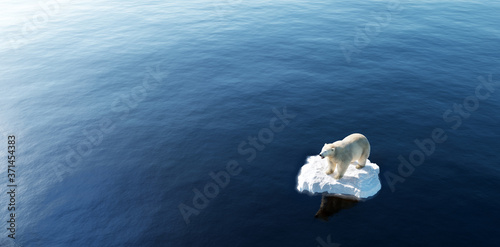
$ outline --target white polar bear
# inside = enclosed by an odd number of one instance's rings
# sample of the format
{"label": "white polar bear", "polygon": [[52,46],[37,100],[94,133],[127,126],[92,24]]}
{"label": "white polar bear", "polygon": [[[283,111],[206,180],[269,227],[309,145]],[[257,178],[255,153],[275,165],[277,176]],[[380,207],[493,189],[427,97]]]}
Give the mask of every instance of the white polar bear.
{"label": "white polar bear", "polygon": [[361,134],[356,133],[348,136],[343,139],[343,140],[328,144],[324,145],[320,154],[321,158],[328,157],[329,168],[326,172],[327,175],[333,174],[337,165],[338,169],[338,173],[333,177],[338,180],[343,177],[349,165],[353,161],[358,161],[357,169],[360,169],[364,167],[366,163],[366,161],[370,154],[370,145],[366,137]]}

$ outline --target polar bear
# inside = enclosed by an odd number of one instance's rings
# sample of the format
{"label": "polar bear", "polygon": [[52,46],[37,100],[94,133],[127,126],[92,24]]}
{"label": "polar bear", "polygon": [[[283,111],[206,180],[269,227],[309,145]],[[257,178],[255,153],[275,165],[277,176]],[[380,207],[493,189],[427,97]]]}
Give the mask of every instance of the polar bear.
{"label": "polar bear", "polygon": [[349,165],[353,161],[358,161],[357,169],[360,169],[364,167],[366,163],[366,161],[370,154],[370,145],[367,139],[364,135],[357,133],[346,136],[343,140],[328,144],[325,143],[319,156],[322,158],[328,157],[329,166],[326,172],[327,175],[334,173],[336,167],[338,167],[338,173],[333,177],[338,180],[343,177]]}

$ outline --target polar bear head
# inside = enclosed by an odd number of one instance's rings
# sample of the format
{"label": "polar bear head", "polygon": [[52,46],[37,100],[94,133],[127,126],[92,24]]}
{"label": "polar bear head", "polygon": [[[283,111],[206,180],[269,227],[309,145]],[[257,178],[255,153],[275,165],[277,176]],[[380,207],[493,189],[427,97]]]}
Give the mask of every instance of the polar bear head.
{"label": "polar bear head", "polygon": [[323,150],[319,155],[322,159],[326,157],[327,156],[333,156],[335,149],[336,148],[328,148],[330,149]]}

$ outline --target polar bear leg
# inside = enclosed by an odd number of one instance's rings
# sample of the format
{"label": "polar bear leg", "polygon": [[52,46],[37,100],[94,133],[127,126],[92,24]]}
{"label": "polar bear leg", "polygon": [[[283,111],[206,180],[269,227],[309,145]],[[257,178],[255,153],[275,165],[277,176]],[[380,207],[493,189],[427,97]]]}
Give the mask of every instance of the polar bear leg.
{"label": "polar bear leg", "polygon": [[356,167],[357,169],[361,169],[362,168],[366,165],[366,161],[370,154],[370,146],[368,146],[363,152],[361,156],[358,161],[359,162],[357,166]]}
{"label": "polar bear leg", "polygon": [[367,158],[366,156],[362,157],[357,161],[359,162],[356,166],[357,169],[363,169],[361,168],[365,167]]}
{"label": "polar bear leg", "polygon": [[349,162],[341,162],[343,163],[339,163],[337,167],[338,167],[338,173],[334,176],[335,180],[336,178],[337,180],[342,178],[347,170],[348,166],[349,166]]}
{"label": "polar bear leg", "polygon": [[333,173],[334,173],[336,167],[336,163],[334,162],[333,161],[330,157],[326,158],[328,159],[328,168],[326,172],[327,175],[329,175]]}

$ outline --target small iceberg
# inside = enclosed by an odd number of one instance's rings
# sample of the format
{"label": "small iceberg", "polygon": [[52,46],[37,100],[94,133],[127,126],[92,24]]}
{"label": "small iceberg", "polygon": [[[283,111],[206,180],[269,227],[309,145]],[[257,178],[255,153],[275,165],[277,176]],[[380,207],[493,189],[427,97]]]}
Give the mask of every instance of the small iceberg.
{"label": "small iceberg", "polygon": [[339,181],[333,178],[337,171],[333,174],[328,175],[325,173],[327,169],[328,163],[327,159],[323,159],[319,156],[311,156],[306,160],[306,164],[302,166],[297,179],[297,189],[300,193],[305,191],[314,194],[321,194],[325,193],[331,195],[337,195],[351,197],[355,197],[359,199],[363,199],[373,196],[381,189],[381,185],[378,174],[379,174],[379,167],[375,164],[367,160],[365,167],[361,169],[356,169],[355,165],[351,164],[342,178]]}

